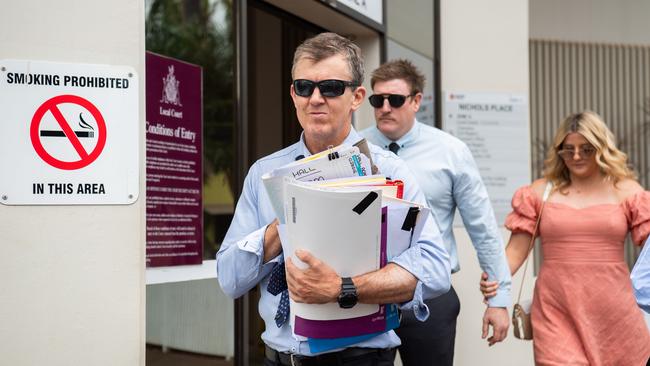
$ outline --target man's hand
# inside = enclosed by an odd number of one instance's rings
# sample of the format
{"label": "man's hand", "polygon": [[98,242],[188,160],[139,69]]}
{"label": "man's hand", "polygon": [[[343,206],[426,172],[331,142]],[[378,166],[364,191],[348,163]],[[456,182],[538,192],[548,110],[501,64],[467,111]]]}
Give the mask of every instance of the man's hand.
{"label": "man's hand", "polygon": [[483,317],[482,338],[485,339],[489,333],[489,328],[492,324],[493,331],[492,335],[487,339],[489,346],[502,341],[506,338],[509,326],[509,316],[506,308],[500,307],[488,307],[485,312]]}
{"label": "man's hand", "polygon": [[309,267],[303,270],[292,263],[291,258],[286,258],[286,276],[290,297],[295,301],[301,303],[318,304],[336,302],[341,289],[341,278],[331,267],[316,258],[308,252],[304,250],[296,250],[295,254],[302,262],[306,263]]}

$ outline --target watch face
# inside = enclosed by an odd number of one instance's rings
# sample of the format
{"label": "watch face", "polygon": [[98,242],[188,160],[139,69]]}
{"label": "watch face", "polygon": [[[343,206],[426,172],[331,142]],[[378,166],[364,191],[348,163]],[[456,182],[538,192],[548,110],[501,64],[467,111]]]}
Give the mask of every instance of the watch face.
{"label": "watch face", "polygon": [[339,304],[341,308],[352,308],[357,302],[357,295],[354,293],[344,293],[339,296],[338,301]]}

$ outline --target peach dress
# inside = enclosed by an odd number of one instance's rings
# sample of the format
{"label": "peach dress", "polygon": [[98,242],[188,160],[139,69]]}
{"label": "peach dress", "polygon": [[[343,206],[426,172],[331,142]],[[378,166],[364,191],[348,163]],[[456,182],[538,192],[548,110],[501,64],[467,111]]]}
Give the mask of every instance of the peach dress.
{"label": "peach dress", "polygon": [[[628,232],[632,232],[633,241],[640,245],[650,232],[650,192],[643,191],[636,194],[619,204],[600,204],[580,209],[560,203],[546,202],[540,223],[539,232],[542,241],[543,263],[536,282],[531,313],[534,332],[534,352],[536,365],[559,365],[626,366],[645,365],[650,355],[650,334],[641,311],[636,304],[631,284],[629,271],[624,259],[624,241]],[[542,201],[529,186],[519,188],[512,200],[513,212],[506,218],[506,227],[514,233],[521,232],[532,234]]]}

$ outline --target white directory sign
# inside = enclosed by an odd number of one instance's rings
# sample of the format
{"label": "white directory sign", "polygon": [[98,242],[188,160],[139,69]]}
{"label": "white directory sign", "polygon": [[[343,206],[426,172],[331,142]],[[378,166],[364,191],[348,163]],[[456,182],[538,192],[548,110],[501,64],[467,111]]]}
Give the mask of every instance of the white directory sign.
{"label": "white directory sign", "polygon": [[17,60],[0,60],[0,109],[3,114],[3,132],[0,136],[0,203],[8,205],[105,204],[130,204],[137,200],[139,189],[139,99],[138,78],[133,68],[124,66],[61,63]]}
{"label": "white directory sign", "polygon": [[[501,93],[474,93],[446,92],[443,113],[444,129],[466,143],[473,155],[492,203],[498,224],[502,225],[511,208],[510,202],[513,194],[517,188],[530,182],[530,141],[528,109],[527,101],[525,95]],[[460,220],[454,220],[458,224]]]}

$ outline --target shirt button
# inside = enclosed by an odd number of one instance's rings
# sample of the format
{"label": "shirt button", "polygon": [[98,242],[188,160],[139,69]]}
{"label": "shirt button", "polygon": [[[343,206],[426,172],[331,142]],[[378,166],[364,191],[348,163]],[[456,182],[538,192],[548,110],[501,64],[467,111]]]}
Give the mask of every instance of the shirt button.
{"label": "shirt button", "polygon": [[292,353],[295,353],[296,352],[296,348],[294,347],[292,347],[291,350]]}

